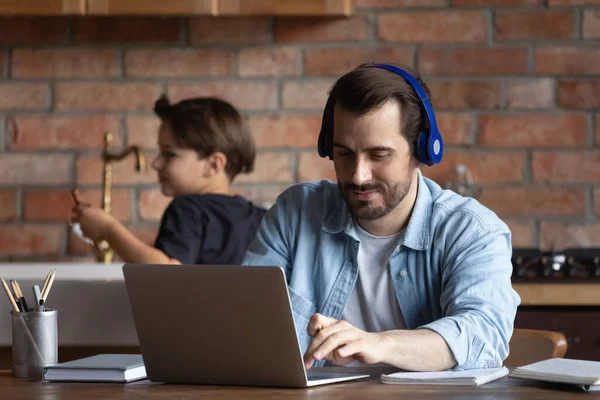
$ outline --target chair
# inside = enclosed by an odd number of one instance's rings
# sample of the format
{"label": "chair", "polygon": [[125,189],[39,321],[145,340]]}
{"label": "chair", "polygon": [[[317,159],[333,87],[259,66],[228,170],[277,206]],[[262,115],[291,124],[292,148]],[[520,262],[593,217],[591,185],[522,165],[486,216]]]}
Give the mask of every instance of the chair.
{"label": "chair", "polygon": [[555,331],[524,329],[514,329],[513,335],[509,343],[510,349],[509,355],[503,364],[508,367],[514,367],[521,366],[551,358],[563,358],[567,349],[567,342],[563,334]]}

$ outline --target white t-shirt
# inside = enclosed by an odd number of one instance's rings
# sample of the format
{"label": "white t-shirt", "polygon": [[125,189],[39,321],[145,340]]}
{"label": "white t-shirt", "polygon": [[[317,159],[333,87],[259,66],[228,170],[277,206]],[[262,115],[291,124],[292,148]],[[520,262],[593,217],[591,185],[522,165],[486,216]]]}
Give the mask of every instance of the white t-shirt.
{"label": "white t-shirt", "polygon": [[364,230],[355,222],[356,231],[360,241],[358,256],[358,276],[356,284],[345,307],[342,318],[356,327],[368,332],[378,332],[395,329],[402,329],[406,327],[395,293],[389,265],[389,260],[404,232],[403,231],[391,236],[373,236]]}

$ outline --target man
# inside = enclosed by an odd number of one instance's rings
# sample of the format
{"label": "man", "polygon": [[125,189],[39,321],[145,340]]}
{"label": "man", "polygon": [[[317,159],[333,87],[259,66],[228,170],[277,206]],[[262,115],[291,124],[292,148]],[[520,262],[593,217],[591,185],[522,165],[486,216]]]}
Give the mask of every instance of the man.
{"label": "man", "polygon": [[277,265],[285,270],[298,335],[307,368],[323,365],[326,360],[338,365],[383,363],[407,370],[426,371],[498,367],[506,357],[519,298],[511,285],[511,235],[507,226],[492,212],[476,201],[442,189],[434,182],[422,176],[419,167],[441,161],[443,147],[425,84],[413,74],[386,64],[363,65],[341,77],[332,88],[325,110],[318,152],[333,159],[338,184],[325,181],[298,184],[286,190],[265,217],[243,261],[247,265]]}

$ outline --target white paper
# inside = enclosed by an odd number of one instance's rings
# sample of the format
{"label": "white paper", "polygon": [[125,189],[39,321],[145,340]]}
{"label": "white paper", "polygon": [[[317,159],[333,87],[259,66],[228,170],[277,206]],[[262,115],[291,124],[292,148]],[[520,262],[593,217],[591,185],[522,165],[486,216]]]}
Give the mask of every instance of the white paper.
{"label": "white paper", "polygon": [[381,379],[383,383],[398,384],[437,384],[460,385],[480,385],[500,378],[507,375],[509,371],[505,366],[498,368],[479,369],[459,371],[450,370],[437,372],[400,372],[387,375],[382,375]]}

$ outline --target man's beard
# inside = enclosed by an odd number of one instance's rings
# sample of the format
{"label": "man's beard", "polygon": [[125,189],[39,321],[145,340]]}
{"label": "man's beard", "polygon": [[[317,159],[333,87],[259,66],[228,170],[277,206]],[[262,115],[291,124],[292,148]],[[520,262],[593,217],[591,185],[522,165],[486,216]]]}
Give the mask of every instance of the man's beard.
{"label": "man's beard", "polygon": [[[409,192],[412,182],[412,172],[408,179],[404,181],[397,182],[386,189],[385,185],[376,183],[360,185],[349,183],[343,184],[338,181],[338,187],[348,207],[352,210],[353,214],[356,219],[371,220],[375,220],[384,217],[394,210]],[[350,193],[354,191],[376,191],[382,194],[383,200],[383,205],[375,207],[370,204],[373,201],[365,200],[358,200]]]}

